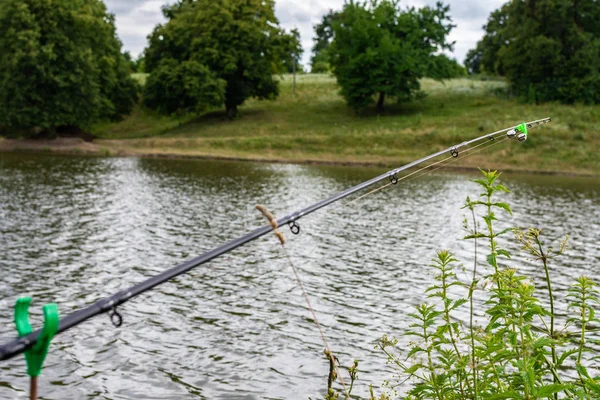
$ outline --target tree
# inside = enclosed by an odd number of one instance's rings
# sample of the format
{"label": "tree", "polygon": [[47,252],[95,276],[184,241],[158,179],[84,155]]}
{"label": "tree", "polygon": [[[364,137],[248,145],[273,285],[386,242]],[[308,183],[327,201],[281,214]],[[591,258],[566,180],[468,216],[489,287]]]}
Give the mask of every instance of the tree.
{"label": "tree", "polygon": [[438,54],[430,57],[428,71],[426,75],[430,77],[434,77],[438,79],[449,79],[467,76],[467,72],[466,68],[459,64],[457,60],[449,57],[445,54]]}
{"label": "tree", "polygon": [[95,122],[110,119],[114,120],[130,112],[137,98],[137,84],[129,77],[129,66],[121,51],[121,44],[116,35],[114,16],[108,13],[104,4],[98,0],[6,0],[0,11],[0,27],[3,33],[0,38],[0,125],[30,135],[35,131],[54,132],[64,129],[84,128]]}
{"label": "tree", "polygon": [[[279,26],[274,13],[274,0],[180,0],[174,4],[163,8],[163,12],[168,21],[166,24],[157,26],[149,37],[149,45],[145,52],[145,70],[152,75],[160,68],[164,60],[171,59],[176,63],[168,64],[175,66],[191,61],[204,66],[218,78],[226,82],[223,95],[227,115],[231,118],[236,115],[238,106],[251,97],[262,99],[272,99],[278,95],[278,87],[273,75],[282,64],[282,43],[286,41],[286,34]],[[214,89],[220,88],[219,84],[206,84]],[[220,94],[214,93],[207,97],[213,99]],[[210,74],[202,74],[208,79],[212,79]],[[197,109],[205,108],[200,105]]]}
{"label": "tree", "polygon": [[278,39],[275,47],[279,49],[280,53],[278,57],[280,61],[280,65],[277,66],[276,71],[278,73],[290,73],[297,72],[302,70],[302,65],[298,63],[304,51],[301,44],[299,31],[295,28],[288,33],[284,31],[277,37]]}
{"label": "tree", "polygon": [[486,32],[484,36],[477,44],[476,48],[468,51],[465,61],[465,66],[470,74],[486,73],[491,74],[504,75],[504,70],[497,53],[507,40],[505,28],[507,23],[508,11],[507,4],[499,9],[492,12],[487,23],[483,27]]}
{"label": "tree", "polygon": [[144,69],[144,58],[143,56],[139,56],[138,58],[134,60],[131,55],[129,51],[122,53],[125,58],[125,59],[129,66],[131,72],[134,73],[141,73],[145,72]]}
{"label": "tree", "polygon": [[179,63],[171,58],[165,58],[147,79],[145,90],[145,102],[147,106],[165,114],[184,113],[201,113],[211,106],[217,106],[223,103],[226,83],[224,80],[220,79],[204,65],[192,60]]}
{"label": "tree", "polygon": [[312,49],[313,55],[311,58],[311,72],[314,73],[330,72],[329,48],[333,40],[334,34],[332,23],[337,19],[338,12],[330,9],[328,13],[323,16],[322,22],[314,26],[316,37],[313,38],[314,44]]}
{"label": "tree", "polygon": [[142,56],[140,56],[135,60],[135,64],[136,70],[138,73],[144,73],[146,72],[145,67],[145,58],[142,54]]}
{"label": "tree", "polygon": [[451,78],[452,72],[450,60],[446,57],[436,56],[441,50],[453,48],[445,39],[453,27],[449,14],[449,7],[437,2],[436,8],[426,7],[420,9],[410,8],[401,11],[397,0],[373,0],[365,3],[347,2],[333,23],[334,38],[330,48],[330,59],[342,94],[350,106],[358,110],[371,104],[374,96],[378,95],[377,106],[379,110],[383,109],[386,96],[395,97],[399,102],[411,100],[420,90],[419,77],[428,76],[438,79]]}
{"label": "tree", "polygon": [[133,59],[129,51],[125,51],[124,53],[123,51],[123,58],[124,56],[126,62],[128,65],[130,72],[137,72],[136,69],[135,61]]}
{"label": "tree", "polygon": [[514,0],[507,3],[501,10],[505,14],[503,22],[486,33],[483,41],[501,38],[499,47],[495,53],[497,58],[496,71],[503,73],[509,81],[513,92],[524,99],[533,102],[558,101],[569,103],[577,102],[600,103],[600,23],[600,8],[595,0]]}

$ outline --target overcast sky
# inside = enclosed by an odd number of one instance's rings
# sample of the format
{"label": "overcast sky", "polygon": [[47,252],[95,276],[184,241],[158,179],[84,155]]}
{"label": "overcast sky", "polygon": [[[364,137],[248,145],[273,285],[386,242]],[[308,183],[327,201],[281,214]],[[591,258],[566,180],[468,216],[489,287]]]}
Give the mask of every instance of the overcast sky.
{"label": "overcast sky", "polygon": [[[105,0],[109,11],[115,14],[118,33],[124,45],[124,49],[128,51],[135,57],[142,53],[147,43],[146,37],[158,23],[164,22],[160,7],[174,0]],[[482,26],[486,21],[491,11],[500,7],[506,0],[445,0],[451,7],[451,14],[456,26],[450,36],[450,41],[456,41],[455,50],[452,56],[462,63],[468,50],[474,47],[483,34]],[[323,15],[330,9],[340,10],[345,0],[276,0],[276,15],[283,27],[287,29],[298,28],[304,49],[303,64],[307,67],[312,45],[313,25],[319,23]],[[436,0],[404,0],[401,4],[405,6],[414,6],[418,7],[435,4]]]}

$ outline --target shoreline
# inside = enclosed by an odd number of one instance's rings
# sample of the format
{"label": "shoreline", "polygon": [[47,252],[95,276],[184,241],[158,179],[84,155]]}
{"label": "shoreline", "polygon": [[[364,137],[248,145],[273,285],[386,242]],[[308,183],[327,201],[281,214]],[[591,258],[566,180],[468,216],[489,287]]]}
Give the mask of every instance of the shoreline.
{"label": "shoreline", "polygon": [[[307,158],[295,159],[287,159],[275,157],[259,157],[227,156],[215,154],[188,154],[181,152],[172,152],[128,151],[121,148],[115,148],[111,146],[104,146],[97,142],[88,142],[78,138],[61,137],[54,139],[35,140],[27,139],[5,139],[0,137],[0,153],[46,154],[72,156],[103,157],[131,157],[155,159],[206,160],[286,164],[335,166],[350,167],[364,167],[393,168],[406,163],[400,160],[396,163],[385,161],[375,161],[316,159]],[[492,167],[506,173],[518,173],[536,175],[599,178],[600,174],[595,174],[591,172],[581,172],[546,170]],[[464,165],[446,165],[443,169],[455,171],[477,171],[479,167]]]}

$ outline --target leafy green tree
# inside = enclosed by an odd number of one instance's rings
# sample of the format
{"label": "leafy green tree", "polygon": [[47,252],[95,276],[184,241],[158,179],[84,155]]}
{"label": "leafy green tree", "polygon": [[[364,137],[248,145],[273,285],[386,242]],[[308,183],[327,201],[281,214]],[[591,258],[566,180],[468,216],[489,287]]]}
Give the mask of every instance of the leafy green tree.
{"label": "leafy green tree", "polygon": [[208,107],[223,104],[226,82],[218,77],[204,65],[192,60],[179,63],[171,58],[165,58],[148,78],[145,87],[145,102],[147,106],[165,114],[184,113],[199,113],[205,111]]}
{"label": "leafy green tree", "polygon": [[280,51],[279,60],[280,58],[280,64],[277,68],[277,72],[282,73],[282,72],[289,73],[298,72],[303,70],[302,65],[298,62],[302,56],[304,50],[303,50],[300,39],[300,34],[298,30],[294,28],[288,34],[284,32],[283,34],[278,36],[279,42],[275,45]]}
{"label": "leafy green tree", "polygon": [[427,72],[427,76],[434,77],[440,79],[448,79],[462,77],[466,76],[467,72],[466,68],[459,64],[457,60],[449,57],[445,54],[438,54],[430,57],[429,67],[429,71]]}
{"label": "leafy green tree", "polygon": [[333,22],[334,39],[330,47],[330,60],[343,96],[353,109],[363,109],[373,102],[373,96],[378,95],[377,108],[382,110],[386,96],[394,97],[400,102],[407,101],[415,97],[420,89],[419,78],[429,76],[438,79],[451,78],[453,73],[450,60],[446,57],[435,56],[443,49],[451,49],[452,45],[445,40],[453,26],[449,14],[449,7],[439,3],[434,7],[400,9],[398,0],[373,0],[365,3],[348,2]]}
{"label": "leafy green tree", "polygon": [[5,0],[0,11],[0,55],[0,126],[29,135],[38,130],[53,133],[63,129],[84,128],[97,121],[111,119],[115,120],[130,112],[137,98],[137,84],[130,77],[129,65],[121,52],[121,44],[116,35],[114,16],[108,13],[102,0]]}
{"label": "leafy green tree", "polygon": [[513,93],[531,102],[559,101],[567,103],[579,102],[592,103],[600,103],[600,17],[600,8],[596,0],[514,0],[507,3],[501,10],[505,15],[504,20],[486,34],[483,41],[491,41],[499,43],[499,49],[489,52],[497,56],[496,71],[504,74],[510,81]]}
{"label": "leafy green tree", "polygon": [[[227,114],[231,118],[236,115],[238,107],[248,98],[271,99],[278,95],[278,85],[272,74],[282,66],[282,44],[288,42],[288,35],[279,26],[274,13],[274,0],[180,0],[174,4],[163,8],[163,12],[168,21],[166,24],[157,26],[149,37],[149,45],[145,53],[146,71],[153,75],[164,59],[171,59],[178,65],[191,61],[204,66],[214,73],[216,77],[226,82],[223,97]],[[205,86],[217,89],[221,86],[213,82]],[[213,99],[220,94],[214,93],[207,98]],[[203,74],[209,80],[211,74]]]}
{"label": "leafy green tree", "polygon": [[322,73],[330,71],[329,48],[333,40],[334,34],[332,23],[338,17],[338,12],[330,9],[328,13],[324,15],[322,21],[314,27],[316,37],[313,38],[314,44],[312,49],[313,55],[311,58],[311,73]]}
{"label": "leafy green tree", "polygon": [[143,73],[144,71],[144,58],[145,57],[141,56],[134,60],[131,55],[129,51],[122,53],[125,58],[125,59],[129,66],[131,72],[134,73]]}
{"label": "leafy green tree", "polygon": [[484,73],[496,75],[504,75],[504,69],[497,54],[507,39],[505,36],[505,29],[507,21],[507,17],[508,7],[505,5],[499,9],[491,13],[487,23],[483,27],[486,32],[484,36],[477,44],[476,48],[468,51],[465,61],[465,66],[470,74],[475,74]]}
{"label": "leafy green tree", "polygon": [[145,57],[143,56],[139,56],[133,63],[134,72],[140,73],[144,73],[145,71]]}
{"label": "leafy green tree", "polygon": [[136,69],[135,61],[133,59],[129,51],[127,51],[122,53],[129,67],[131,73],[132,72],[137,72]]}

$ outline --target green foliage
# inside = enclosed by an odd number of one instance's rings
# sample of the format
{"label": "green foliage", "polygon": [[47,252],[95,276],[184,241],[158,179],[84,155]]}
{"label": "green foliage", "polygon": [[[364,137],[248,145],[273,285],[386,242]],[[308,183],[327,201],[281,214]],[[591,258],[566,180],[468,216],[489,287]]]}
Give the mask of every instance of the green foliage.
{"label": "green foliage", "polygon": [[163,60],[148,78],[145,86],[144,99],[145,105],[165,114],[186,113],[199,113],[205,111],[208,107],[217,106],[223,103],[226,83],[224,80],[217,78],[216,74],[203,65],[195,61],[186,61],[179,63],[172,59],[168,58]]}
{"label": "green foliage", "polygon": [[[459,261],[447,250],[440,251],[431,263],[437,281],[425,291],[433,302],[421,304],[410,316],[414,321],[405,335],[410,338],[410,345],[401,357],[393,350],[399,341],[384,336],[378,346],[388,357],[388,362],[411,382],[408,399],[520,399],[597,398],[600,391],[599,378],[591,376],[586,366],[593,358],[584,356],[590,349],[585,346],[589,323],[598,323],[593,307],[599,304],[599,296],[595,283],[586,277],[579,278],[569,291],[571,316],[560,330],[555,328],[554,299],[552,292],[548,263],[563,254],[566,248],[566,238],[557,251],[543,245],[541,230],[532,228],[526,231],[515,230],[515,238],[527,255],[541,262],[546,272],[545,284],[551,307],[548,311],[535,294],[534,282],[529,278],[518,274],[516,268],[506,268],[501,265],[501,259],[509,259],[511,254],[498,246],[496,238],[513,230],[509,229],[497,231],[495,225],[498,218],[493,211],[511,214],[510,205],[494,200],[495,195],[508,190],[497,182],[498,172],[483,172],[483,178],[474,181],[482,187],[481,200],[473,201],[468,198],[465,206],[475,217],[475,211],[481,208],[485,211],[482,217],[485,228],[480,231],[475,220],[470,225],[465,219],[465,226],[469,231],[466,240],[486,240],[490,252],[487,258],[489,274],[479,277],[475,272],[478,263],[475,259],[472,283],[466,284],[458,279],[455,272],[459,267]],[[479,318],[481,325],[473,323],[473,298],[478,290],[482,292],[480,297],[485,303],[485,318]],[[469,303],[470,320],[468,327],[459,320],[465,304]],[[576,378],[567,370],[574,367],[577,372]]]}
{"label": "green foliage", "polygon": [[[164,60],[174,60],[178,65],[187,62],[192,62],[204,66],[215,74],[216,78],[225,80],[224,101],[229,117],[235,117],[238,108],[247,98],[272,99],[278,95],[278,87],[272,72],[280,72],[282,64],[289,61],[291,55],[298,57],[298,35],[285,33],[279,26],[274,14],[274,0],[180,0],[173,5],[164,7],[163,12],[168,21],[166,24],[157,26],[149,37],[149,45],[145,53],[145,68],[151,75],[156,73]],[[184,110],[192,108],[203,109],[211,104],[199,104],[195,107],[189,107],[185,103]],[[209,82],[203,84],[197,83],[201,86],[217,87]],[[209,98],[214,98],[218,94],[209,94]],[[179,92],[187,91],[180,87]],[[158,107],[165,110],[171,107]]]}
{"label": "green foliage", "polygon": [[130,60],[130,70],[134,73],[145,73],[145,57],[141,56],[134,60]]}
{"label": "green foliage", "polygon": [[507,18],[508,5],[506,4],[499,9],[492,12],[489,17],[487,23],[483,27],[485,31],[485,35],[477,44],[476,48],[468,52],[464,63],[469,74],[479,74],[504,75],[504,71],[502,66],[498,57],[498,52],[505,43],[506,38],[504,37]]}
{"label": "green foliage", "polygon": [[467,75],[467,71],[466,68],[459,64],[457,60],[453,58],[449,58],[446,54],[442,54],[432,56],[430,63],[429,71],[427,75],[433,77],[437,77],[441,80],[442,79],[449,79],[463,77]]}
{"label": "green foliage", "polygon": [[502,9],[493,13],[486,29],[486,35],[466,60],[469,69],[476,73],[478,62],[481,71],[505,74],[511,83],[513,92],[525,100],[532,102],[560,101],[566,103],[580,102],[589,103],[600,103],[600,26],[597,22],[600,18],[600,8],[595,0],[547,0],[521,1],[513,0],[504,5]]}
{"label": "green foliage", "polygon": [[145,71],[145,57],[141,56],[134,60],[131,55],[129,51],[123,53],[123,57],[124,56],[127,63],[128,63],[129,67],[131,73],[144,73]]}
{"label": "green foliage", "polygon": [[446,40],[447,36],[452,28],[448,7],[438,3],[435,8],[425,7],[418,10],[413,8],[401,10],[396,0],[374,0],[366,3],[348,2],[332,22],[334,37],[329,50],[329,58],[341,89],[341,93],[351,107],[357,110],[365,108],[373,102],[373,96],[378,95],[377,107],[382,110],[386,96],[394,97],[401,103],[416,97],[420,93],[419,77],[428,76],[438,79],[450,78],[453,72],[448,57],[434,55],[442,49],[450,49],[451,45]]}
{"label": "green foliage", "polygon": [[325,61],[316,61],[316,60],[312,63],[311,68],[311,73],[329,73],[331,70],[329,62]]}
{"label": "green foliage", "polygon": [[129,65],[121,51],[121,44],[116,35],[114,19],[100,0],[9,0],[4,2],[0,14],[0,26],[3,32],[0,38],[0,125],[29,134],[39,130],[53,132],[62,128],[87,127],[92,123],[104,120],[116,120],[130,112],[137,99],[138,85],[130,77]]}
{"label": "green foliage", "polygon": [[279,65],[276,65],[276,73],[291,73],[295,72],[298,73],[303,72],[303,66],[298,62],[304,52],[301,44],[299,31],[296,29],[292,29],[289,34],[286,34],[278,36],[278,42],[276,46],[280,53],[278,57],[279,61]]}
{"label": "green foliage", "polygon": [[311,58],[311,73],[326,73],[330,71],[329,49],[334,36],[334,32],[332,23],[338,18],[339,12],[330,9],[328,13],[323,16],[321,23],[314,26],[316,38],[313,38],[314,44],[312,49],[313,55]]}

